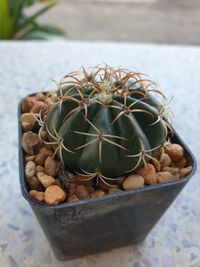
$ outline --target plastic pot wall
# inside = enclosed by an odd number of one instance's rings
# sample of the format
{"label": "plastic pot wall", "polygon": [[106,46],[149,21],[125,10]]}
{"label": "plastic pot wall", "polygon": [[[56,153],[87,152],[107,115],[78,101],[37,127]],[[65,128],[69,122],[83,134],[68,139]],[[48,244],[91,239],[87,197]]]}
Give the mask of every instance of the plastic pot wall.
{"label": "plastic pot wall", "polygon": [[192,165],[193,169],[192,173],[183,179],[168,183],[149,186],[136,190],[119,192],[114,194],[107,195],[101,198],[87,199],[72,203],[63,203],[56,206],[51,206],[34,201],[28,194],[24,173],[24,157],[21,145],[22,131],[20,122],[21,110],[21,102],[19,105],[19,166],[21,190],[24,197],[28,202],[39,222],[46,236],[57,259],[62,260],[68,260],[74,258],[107,250],[113,248],[138,242],[143,240],[171,204],[176,197],[193,175],[196,169],[196,162],[191,152],[175,132],[172,142],[179,143],[185,150],[186,156],[188,160],[188,165]]}

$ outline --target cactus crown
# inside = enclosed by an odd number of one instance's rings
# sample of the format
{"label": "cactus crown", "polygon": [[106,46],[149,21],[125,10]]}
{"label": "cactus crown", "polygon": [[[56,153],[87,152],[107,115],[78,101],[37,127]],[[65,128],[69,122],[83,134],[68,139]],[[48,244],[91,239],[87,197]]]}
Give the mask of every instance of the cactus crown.
{"label": "cactus crown", "polygon": [[73,72],[65,76],[57,85],[57,100],[47,115],[44,125],[49,138],[49,144],[51,144],[65,166],[70,170],[81,175],[85,179],[90,179],[95,178],[109,184],[115,181],[121,176],[134,171],[138,167],[152,159],[157,151],[162,148],[168,136],[170,127],[163,117],[166,115],[165,105],[160,103],[151,93],[154,92],[165,100],[164,95],[158,90],[152,87],[156,85],[139,72],[135,72],[120,68],[116,69],[106,65],[104,66],[96,67],[89,73],[83,68],[81,72]]}

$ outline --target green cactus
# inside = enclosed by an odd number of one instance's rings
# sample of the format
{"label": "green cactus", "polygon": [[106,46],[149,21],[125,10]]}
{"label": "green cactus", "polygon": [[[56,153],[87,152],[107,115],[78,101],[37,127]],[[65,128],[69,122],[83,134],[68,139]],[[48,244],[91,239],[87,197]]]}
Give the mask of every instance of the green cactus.
{"label": "green cactus", "polygon": [[98,183],[99,179],[109,184],[121,176],[134,171],[138,167],[153,159],[155,153],[162,148],[169,134],[169,125],[163,118],[165,109],[151,93],[154,92],[163,96],[161,92],[152,88],[153,83],[150,80],[142,78],[142,74],[137,72],[133,72],[123,69],[115,69],[106,65],[105,67],[96,67],[88,74],[84,68],[81,72],[74,72],[64,77],[58,85],[57,96],[57,101],[48,113],[44,123],[44,126],[48,135],[49,141],[65,166],[70,170],[81,175],[88,180],[96,177]]}

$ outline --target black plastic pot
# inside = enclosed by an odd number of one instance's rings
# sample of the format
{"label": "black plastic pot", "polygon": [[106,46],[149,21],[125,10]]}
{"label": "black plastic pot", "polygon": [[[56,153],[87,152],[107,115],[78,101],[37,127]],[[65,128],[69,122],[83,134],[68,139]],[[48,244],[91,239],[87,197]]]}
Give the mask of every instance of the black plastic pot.
{"label": "black plastic pot", "polygon": [[188,161],[188,165],[192,165],[193,171],[186,178],[172,182],[149,186],[136,190],[120,192],[113,194],[107,195],[101,198],[97,198],[82,200],[72,203],[63,203],[56,206],[51,206],[34,201],[28,194],[24,173],[24,159],[21,144],[22,131],[20,122],[21,110],[21,102],[19,105],[19,169],[21,190],[24,197],[28,202],[35,214],[48,240],[57,259],[62,260],[67,260],[125,245],[138,242],[144,239],[149,232],[161,217],[196,171],[196,162],[191,152],[175,132],[172,142],[179,143],[184,148]]}

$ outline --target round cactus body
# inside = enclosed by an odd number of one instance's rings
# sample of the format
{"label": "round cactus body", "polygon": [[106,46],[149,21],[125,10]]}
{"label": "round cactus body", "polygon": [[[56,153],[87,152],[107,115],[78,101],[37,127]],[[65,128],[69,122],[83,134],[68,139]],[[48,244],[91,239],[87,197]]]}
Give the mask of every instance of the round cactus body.
{"label": "round cactus body", "polygon": [[133,171],[139,166],[152,159],[157,150],[160,149],[166,140],[168,133],[168,127],[166,122],[162,117],[164,107],[156,101],[152,95],[148,85],[144,85],[147,80],[140,78],[139,74],[137,73],[119,69],[117,70],[110,67],[95,69],[89,74],[84,70],[82,79],[76,73],[66,76],[64,80],[59,84],[60,88],[57,91],[57,101],[50,110],[44,124],[51,143],[62,161],[69,170],[76,172],[89,179],[95,177],[111,182],[117,178]]}

